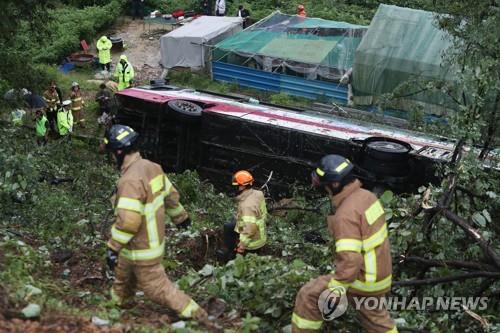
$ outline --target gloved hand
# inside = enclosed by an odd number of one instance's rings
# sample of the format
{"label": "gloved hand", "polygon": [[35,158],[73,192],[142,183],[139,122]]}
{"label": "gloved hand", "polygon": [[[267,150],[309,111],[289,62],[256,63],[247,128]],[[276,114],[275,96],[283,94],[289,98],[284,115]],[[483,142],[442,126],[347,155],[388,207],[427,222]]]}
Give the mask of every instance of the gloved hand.
{"label": "gloved hand", "polygon": [[186,220],[181,223],[176,225],[178,229],[181,229],[186,230],[191,226],[192,222],[190,218],[188,217]]}
{"label": "gloved hand", "polygon": [[106,254],[106,260],[108,268],[112,271],[114,271],[118,258],[118,252],[110,248],[108,248]]}
{"label": "gloved hand", "polygon": [[236,253],[243,254],[245,253],[245,248],[243,246],[239,245],[235,248],[234,252],[235,251]]}

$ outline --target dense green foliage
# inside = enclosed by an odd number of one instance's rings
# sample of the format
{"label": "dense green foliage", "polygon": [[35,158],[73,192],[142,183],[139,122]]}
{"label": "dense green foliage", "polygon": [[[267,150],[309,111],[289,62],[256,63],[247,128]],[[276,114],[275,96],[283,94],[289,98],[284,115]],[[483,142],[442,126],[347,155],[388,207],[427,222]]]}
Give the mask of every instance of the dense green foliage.
{"label": "dense green foliage", "polygon": [[35,91],[44,88],[48,82],[43,69],[39,64],[58,63],[75,51],[79,50],[79,45],[81,38],[91,42],[96,38],[97,32],[110,26],[121,13],[126,2],[125,0],[106,1],[104,6],[91,6],[78,9],[66,6],[56,1],[7,1],[2,9],[0,29],[0,57],[3,61],[0,65],[0,93],[2,94],[10,87],[20,88],[25,87]]}
{"label": "dense green foliage", "polygon": [[[55,141],[44,148],[35,146],[32,134],[18,128],[4,129],[0,129],[0,138],[5,145],[0,152],[0,195],[2,199],[0,234],[2,278],[14,311],[19,310],[29,302],[40,303],[44,312],[79,313],[84,316],[98,315],[116,322],[124,320],[128,312],[106,307],[107,291],[111,283],[102,277],[97,288],[77,282],[82,278],[95,275],[104,267],[103,252],[111,219],[109,197],[118,173],[82,141],[74,140],[72,144]],[[247,319],[235,322],[237,327],[258,327],[258,331],[278,328],[288,324],[295,294],[307,279],[332,271],[332,250],[323,217],[330,211],[328,201],[312,202],[296,196],[291,205],[295,207],[318,207],[320,212],[275,209],[281,204],[268,202],[273,215],[269,222],[268,256],[239,258],[228,265],[220,265],[215,259],[214,252],[220,242],[220,226],[235,212],[231,199],[215,190],[212,185],[200,180],[194,171],[170,176],[195,222],[190,231],[180,232],[168,227],[168,244],[164,264],[169,275],[179,280],[179,285],[201,302],[213,296],[223,299],[227,304],[226,313],[236,312]],[[400,263],[400,255],[418,255],[443,259],[483,260],[478,247],[472,243],[452,224],[444,219],[440,219],[430,241],[422,232],[424,215],[409,216],[422,199],[422,194],[397,197],[388,192],[381,198],[388,214],[396,281],[411,279],[419,274],[421,267],[410,263]],[[459,181],[472,185],[470,189],[487,195],[480,201],[472,201],[466,196],[457,197],[458,213],[471,218],[477,228],[491,241],[498,239],[498,226],[493,222],[498,216],[498,177],[473,169],[474,159],[465,159]],[[400,326],[425,328],[434,332],[463,331],[472,332],[478,330],[479,324],[462,312],[424,312],[405,311],[393,314]],[[472,279],[452,286],[444,284],[419,288],[417,296],[470,295],[463,290],[477,291],[481,280]],[[54,254],[62,250],[72,250],[83,267],[52,262]],[[491,298],[488,310],[480,313],[491,322],[490,332],[494,332],[498,321],[494,311],[495,303]],[[328,242],[322,245],[304,240],[310,231],[317,231]],[[335,328],[351,330],[356,325],[351,312]],[[454,274],[450,268],[430,268],[425,275],[434,276]],[[431,186],[431,205],[444,190]],[[26,297],[30,289],[29,284],[44,291],[41,295]],[[409,295],[411,288],[393,288],[395,295]],[[52,180],[73,177],[73,182],[54,184]],[[498,286],[493,286],[486,296],[494,292]]]}

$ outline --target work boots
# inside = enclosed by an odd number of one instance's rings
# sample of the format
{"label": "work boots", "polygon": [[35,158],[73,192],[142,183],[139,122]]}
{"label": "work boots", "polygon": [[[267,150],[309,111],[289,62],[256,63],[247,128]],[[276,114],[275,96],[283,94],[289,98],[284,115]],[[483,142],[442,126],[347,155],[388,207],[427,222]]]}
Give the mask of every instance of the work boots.
{"label": "work boots", "polygon": [[217,260],[223,263],[225,263],[236,258],[236,254],[234,251],[230,251],[226,249],[218,249],[216,252],[216,254]]}
{"label": "work boots", "polygon": [[204,309],[200,307],[193,315],[193,319],[195,320],[207,329],[208,332],[217,333],[221,333],[224,331],[222,327],[219,326],[214,322],[208,318],[208,314],[207,313]]}

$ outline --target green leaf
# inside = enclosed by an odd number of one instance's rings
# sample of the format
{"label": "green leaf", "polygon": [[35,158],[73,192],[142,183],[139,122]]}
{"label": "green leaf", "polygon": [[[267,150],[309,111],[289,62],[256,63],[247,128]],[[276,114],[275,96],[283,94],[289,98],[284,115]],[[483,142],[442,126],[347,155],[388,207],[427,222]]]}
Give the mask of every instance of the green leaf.
{"label": "green leaf", "polygon": [[495,192],[491,191],[487,191],[486,194],[489,198],[494,199],[496,199],[497,195]]}
{"label": "green leaf", "polygon": [[484,227],[485,226],[487,222],[485,218],[480,212],[477,212],[473,214],[472,219],[474,222],[482,227]]}
{"label": "green leaf", "polygon": [[488,223],[491,223],[492,219],[491,221],[491,217],[489,213],[485,208],[482,212],[483,217],[484,216]]}
{"label": "green leaf", "polygon": [[382,203],[387,205],[388,204],[393,200],[394,195],[392,191],[386,191],[381,195],[380,200]]}
{"label": "green leaf", "polygon": [[385,217],[386,221],[388,221],[393,217],[393,213],[392,209],[385,209],[385,215],[386,213]]}
{"label": "green leaf", "polygon": [[198,273],[203,276],[206,277],[212,275],[214,271],[214,266],[210,265],[211,264],[206,264]]}
{"label": "green leaf", "polygon": [[237,277],[241,277],[243,274],[245,270],[245,260],[239,253],[234,261],[234,276]]}
{"label": "green leaf", "polygon": [[30,284],[28,284],[24,286],[26,290],[29,295],[37,295],[42,294],[42,290]]}
{"label": "green leaf", "polygon": [[292,263],[293,268],[298,269],[300,269],[306,266],[306,264],[300,259],[295,259]]}

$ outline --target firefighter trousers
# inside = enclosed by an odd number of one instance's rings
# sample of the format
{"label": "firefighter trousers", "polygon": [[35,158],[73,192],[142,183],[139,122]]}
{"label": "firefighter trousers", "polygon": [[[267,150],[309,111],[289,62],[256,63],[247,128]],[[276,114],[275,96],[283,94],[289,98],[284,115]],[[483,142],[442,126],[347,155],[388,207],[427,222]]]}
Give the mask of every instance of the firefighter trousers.
{"label": "firefighter trousers", "polygon": [[163,305],[175,311],[179,316],[185,318],[204,319],[208,316],[203,309],[187,295],[176,287],[168,278],[163,267],[160,263],[146,266],[139,266],[120,258],[115,269],[115,280],[111,292],[114,301],[121,305],[132,299],[135,294],[136,289],[143,291],[146,297],[158,304]]}
{"label": "firefighter trousers", "polygon": [[[323,321],[321,313],[318,306],[318,300],[321,293],[327,289],[328,283],[331,279],[333,275],[329,274],[314,279],[305,284],[300,290],[296,297],[294,310],[292,320],[292,333],[299,333],[316,332],[320,330]],[[365,302],[357,302],[362,304],[356,309],[359,320],[362,326],[367,333],[396,333],[398,332],[394,322],[391,318],[389,313],[385,307],[372,309],[372,306],[369,309],[364,306]],[[350,305],[353,306],[357,303],[353,300],[356,296],[347,292],[347,298]],[[373,296],[379,298],[384,297],[384,295]]]}

